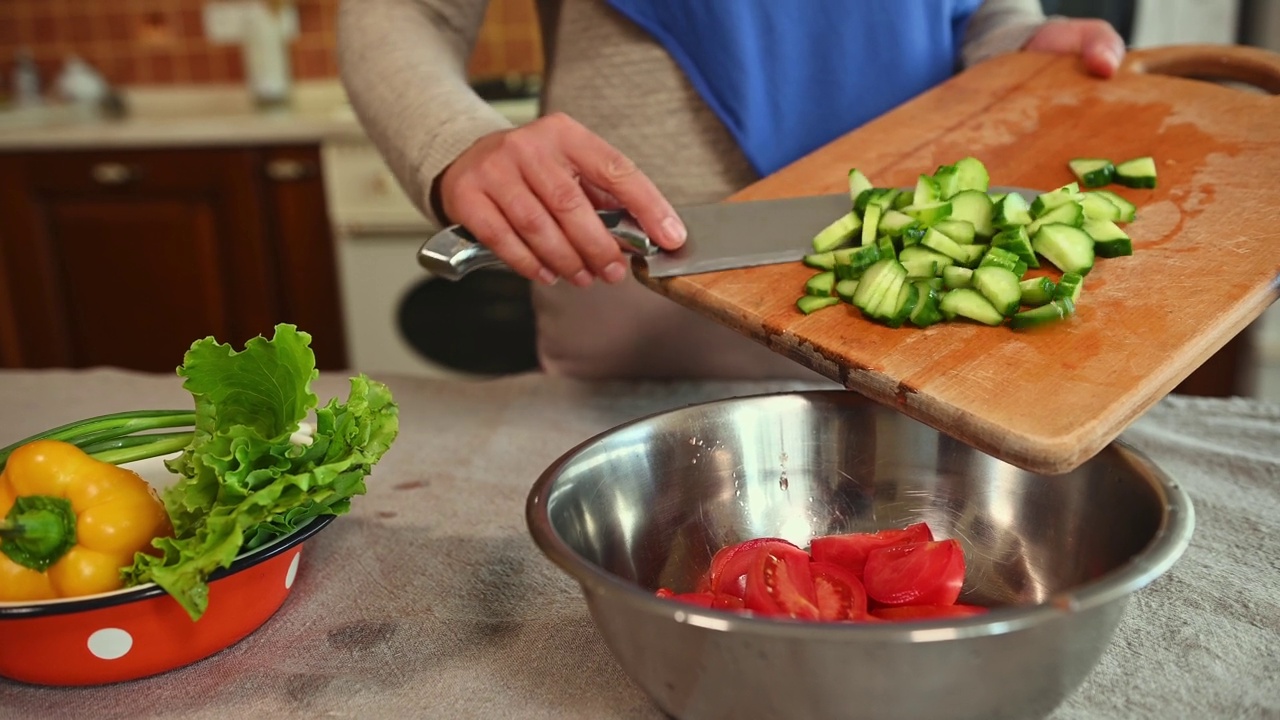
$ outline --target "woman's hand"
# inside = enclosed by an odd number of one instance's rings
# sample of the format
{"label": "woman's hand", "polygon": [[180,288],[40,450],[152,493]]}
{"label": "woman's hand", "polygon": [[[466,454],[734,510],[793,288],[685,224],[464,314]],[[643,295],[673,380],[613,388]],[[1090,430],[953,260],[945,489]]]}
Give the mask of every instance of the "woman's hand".
{"label": "woman's hand", "polygon": [[1118,67],[1125,53],[1124,42],[1118,32],[1105,20],[1072,18],[1050,21],[1042,25],[1023,48],[1027,50],[1079,56],[1090,73],[1105,78],[1111,77]]}
{"label": "woman's hand", "polygon": [[561,276],[582,287],[599,278],[614,284],[627,276],[628,261],[595,212],[597,208],[626,208],[655,243],[665,249],[677,249],[685,240],[686,230],[673,209],[656,187],[627,157],[568,116],[553,113],[522,127],[485,136],[474,143],[443,172],[438,185],[443,210],[451,221],[463,225],[510,267],[528,279],[550,284]]}

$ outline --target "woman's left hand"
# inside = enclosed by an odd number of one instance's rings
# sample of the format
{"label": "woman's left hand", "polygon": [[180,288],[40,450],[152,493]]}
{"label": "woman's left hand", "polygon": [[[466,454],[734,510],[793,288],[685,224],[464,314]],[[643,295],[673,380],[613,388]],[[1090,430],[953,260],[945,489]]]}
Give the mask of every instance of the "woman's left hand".
{"label": "woman's left hand", "polygon": [[1090,73],[1103,78],[1110,78],[1118,67],[1125,53],[1124,41],[1108,21],[1097,19],[1071,18],[1047,21],[1024,46],[1026,50],[1079,56]]}

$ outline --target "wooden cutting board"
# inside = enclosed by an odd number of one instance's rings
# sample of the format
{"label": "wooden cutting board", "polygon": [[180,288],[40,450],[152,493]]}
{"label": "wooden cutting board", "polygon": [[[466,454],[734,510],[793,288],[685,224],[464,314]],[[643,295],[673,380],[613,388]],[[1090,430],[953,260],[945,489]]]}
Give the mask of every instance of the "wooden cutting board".
{"label": "wooden cutting board", "polygon": [[1280,94],[1280,56],[1253,48],[1188,46],[1131,52],[1117,76],[1105,81],[1084,75],[1073,58],[1019,52],[980,65],[732,196],[731,201],[838,192],[847,187],[847,170],[857,166],[878,186],[912,186],[917,175],[971,154],[986,163],[994,185],[1052,189],[1073,180],[1066,163],[1072,157],[1156,157],[1159,183],[1154,191],[1110,187],[1138,205],[1138,219],[1125,227],[1134,240],[1134,256],[1101,260],[1087,277],[1076,318],[1049,328],[1026,333],[959,322],[893,329],[868,321],[847,303],[805,317],[794,306],[812,269],[792,263],[657,280],[637,272],[647,286],[878,402],[896,405],[902,412],[987,453],[1034,472],[1066,473],[1089,459],[1274,302],[1280,270],[1280,97],[1189,77],[1233,78]]}

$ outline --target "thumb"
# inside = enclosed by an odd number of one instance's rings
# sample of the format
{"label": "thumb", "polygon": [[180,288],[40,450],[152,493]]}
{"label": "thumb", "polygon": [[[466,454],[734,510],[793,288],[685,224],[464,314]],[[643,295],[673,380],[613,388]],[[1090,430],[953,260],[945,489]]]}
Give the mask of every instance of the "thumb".
{"label": "thumb", "polygon": [[1096,19],[1069,19],[1052,21],[1043,25],[1026,45],[1027,50],[1079,56],[1087,71],[1099,77],[1111,77],[1119,66],[1125,51],[1123,39],[1108,22]]}

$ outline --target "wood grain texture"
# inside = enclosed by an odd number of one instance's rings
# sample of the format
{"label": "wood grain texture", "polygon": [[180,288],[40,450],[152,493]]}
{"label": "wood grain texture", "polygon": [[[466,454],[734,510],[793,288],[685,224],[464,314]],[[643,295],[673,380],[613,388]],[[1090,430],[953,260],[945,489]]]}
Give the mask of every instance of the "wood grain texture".
{"label": "wood grain texture", "polygon": [[1280,99],[1161,72],[1229,77],[1232,66],[1247,68],[1246,81],[1280,82],[1280,61],[1270,53],[1239,48],[1187,48],[1181,56],[1165,48],[1157,58],[1134,51],[1114,79],[1088,78],[1071,58],[1025,53],[1009,55],[978,66],[736,194],[731,201],[840,192],[851,167],[859,167],[878,185],[911,185],[917,175],[970,154],[980,158],[990,170],[993,184],[1051,189],[1073,180],[1066,163],[1071,157],[1098,156],[1121,160],[1148,154],[1157,158],[1160,186],[1153,190],[1110,188],[1138,204],[1138,219],[1126,227],[1135,244],[1134,256],[1101,260],[1087,278],[1076,318],[1056,326],[1027,333],[960,322],[895,330],[866,320],[848,304],[804,317],[794,306],[812,269],[792,263],[657,280],[636,271],[646,285],[855,390],[1010,463],[1046,475],[1066,472],[1090,458],[1274,302],[1280,270]]}

